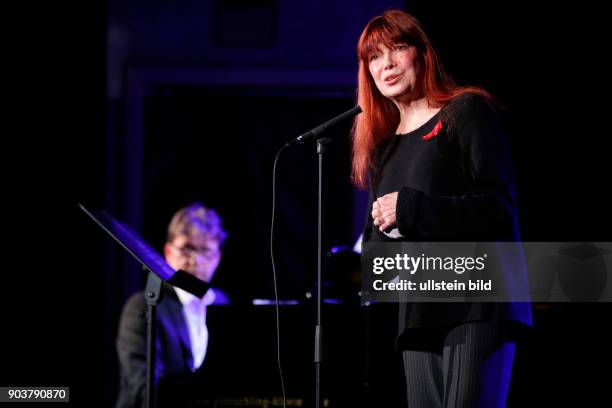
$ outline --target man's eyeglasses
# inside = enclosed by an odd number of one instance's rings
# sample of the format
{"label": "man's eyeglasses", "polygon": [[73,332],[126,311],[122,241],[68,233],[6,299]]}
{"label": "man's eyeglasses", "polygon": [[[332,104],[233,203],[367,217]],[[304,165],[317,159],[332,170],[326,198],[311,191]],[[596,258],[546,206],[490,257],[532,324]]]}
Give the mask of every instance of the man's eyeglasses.
{"label": "man's eyeglasses", "polygon": [[196,248],[190,245],[186,245],[182,247],[177,246],[172,243],[168,244],[174,248],[181,253],[180,254],[186,258],[197,257],[195,256],[202,255],[208,259],[212,259],[217,257],[220,255],[220,251],[209,248]]}

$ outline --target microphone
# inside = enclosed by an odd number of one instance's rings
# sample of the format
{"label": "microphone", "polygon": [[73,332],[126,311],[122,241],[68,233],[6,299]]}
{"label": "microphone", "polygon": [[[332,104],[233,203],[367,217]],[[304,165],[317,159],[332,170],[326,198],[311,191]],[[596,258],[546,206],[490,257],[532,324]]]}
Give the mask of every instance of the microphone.
{"label": "microphone", "polygon": [[348,119],[362,112],[360,106],[356,105],[355,107],[322,124],[288,142],[287,145],[298,144],[302,144],[307,141],[311,139],[319,139],[324,132],[330,127],[346,119]]}

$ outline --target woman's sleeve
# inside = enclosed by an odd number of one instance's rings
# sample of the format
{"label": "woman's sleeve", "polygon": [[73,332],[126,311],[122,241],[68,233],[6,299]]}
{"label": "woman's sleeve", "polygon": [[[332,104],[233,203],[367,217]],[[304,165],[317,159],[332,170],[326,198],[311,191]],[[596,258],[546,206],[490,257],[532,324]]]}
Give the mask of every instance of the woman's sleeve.
{"label": "woman's sleeve", "polygon": [[462,239],[493,240],[509,237],[513,230],[515,211],[515,187],[507,143],[499,118],[486,101],[477,95],[468,95],[458,108],[455,122],[463,170],[469,191],[461,195],[440,195],[428,194],[405,186],[399,191],[396,212],[399,231],[405,236],[419,235],[434,240],[445,240]]}

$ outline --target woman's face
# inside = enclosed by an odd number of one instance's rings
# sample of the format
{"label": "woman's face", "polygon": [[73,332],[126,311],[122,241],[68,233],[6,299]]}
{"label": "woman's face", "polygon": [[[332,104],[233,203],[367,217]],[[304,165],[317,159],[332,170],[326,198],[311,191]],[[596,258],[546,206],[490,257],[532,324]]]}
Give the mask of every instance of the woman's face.
{"label": "woman's face", "polygon": [[372,54],[369,59],[369,71],[379,91],[386,97],[393,100],[399,100],[405,95],[416,91],[417,75],[417,68],[416,47],[405,44],[397,44],[390,49],[382,43],[378,47],[378,51]]}

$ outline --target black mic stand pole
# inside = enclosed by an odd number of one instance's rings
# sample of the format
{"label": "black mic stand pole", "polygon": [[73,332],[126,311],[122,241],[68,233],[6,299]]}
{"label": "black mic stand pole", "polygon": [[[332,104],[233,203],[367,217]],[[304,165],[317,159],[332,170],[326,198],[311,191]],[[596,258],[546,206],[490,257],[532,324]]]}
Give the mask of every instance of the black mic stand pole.
{"label": "black mic stand pole", "polygon": [[318,255],[317,278],[317,298],[316,302],[317,316],[315,331],[314,359],[315,367],[315,408],[321,408],[321,364],[323,360],[322,327],[321,315],[322,301],[322,280],[323,258],[323,187],[323,159],[327,144],[333,140],[329,138],[322,138],[317,140],[318,170],[318,230],[317,241]]}

